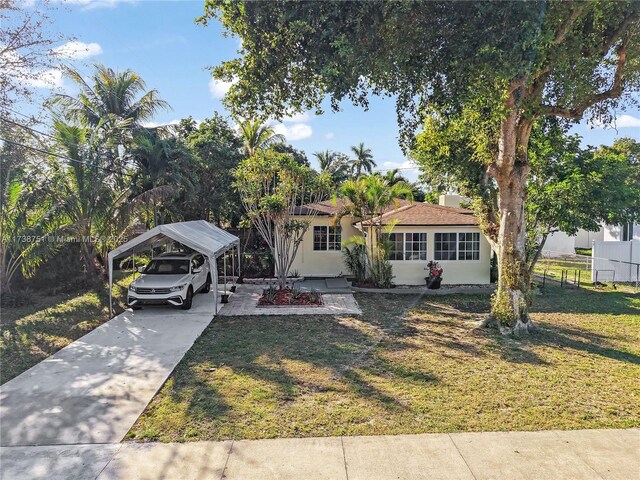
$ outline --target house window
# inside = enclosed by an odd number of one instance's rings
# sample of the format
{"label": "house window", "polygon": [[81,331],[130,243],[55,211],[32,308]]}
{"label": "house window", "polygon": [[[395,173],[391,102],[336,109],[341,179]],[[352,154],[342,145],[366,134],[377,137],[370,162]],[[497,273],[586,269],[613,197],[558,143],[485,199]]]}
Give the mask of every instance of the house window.
{"label": "house window", "polygon": [[434,239],[435,243],[434,260],[461,260],[465,261],[472,260],[480,260],[480,232],[461,232],[459,233],[436,233]]}
{"label": "house window", "polygon": [[388,259],[396,261],[409,260],[427,260],[427,233],[392,233],[385,236],[386,240],[391,243],[391,248],[388,254]]}
{"label": "house window", "polygon": [[458,260],[479,260],[480,254],[480,233],[458,233]]}
{"label": "house window", "polygon": [[337,251],[341,250],[341,227],[327,226],[314,226],[313,235],[313,251]]}
{"label": "house window", "polygon": [[435,233],[434,242],[434,260],[456,260],[457,244],[457,233]]}
{"label": "house window", "polygon": [[405,233],[405,260],[427,260],[427,233]]}
{"label": "house window", "polygon": [[392,244],[391,249],[388,255],[389,260],[404,260],[404,233],[392,233],[387,236],[387,240]]}

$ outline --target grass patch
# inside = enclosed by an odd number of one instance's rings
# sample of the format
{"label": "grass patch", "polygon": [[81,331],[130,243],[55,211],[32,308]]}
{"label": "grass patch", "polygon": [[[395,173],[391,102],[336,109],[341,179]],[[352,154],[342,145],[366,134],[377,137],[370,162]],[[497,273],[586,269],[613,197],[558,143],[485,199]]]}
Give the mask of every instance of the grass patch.
{"label": "grass patch", "polygon": [[360,294],[356,297],[364,312],[363,316],[217,317],[193,346],[128,434],[128,438],[140,441],[177,441],[346,435],[370,435],[435,432],[640,427],[640,296],[620,291],[566,290],[549,286],[542,297],[538,297],[533,318],[542,330],[527,338],[503,337],[490,330],[474,328],[476,321],[488,313],[488,297],[479,295],[427,297],[415,307],[411,296]]}
{"label": "grass patch", "polygon": [[[109,297],[108,284],[78,292],[47,296],[34,292],[28,305],[12,308],[3,307],[0,317],[0,324],[2,333],[0,337],[0,354],[2,361],[0,372],[0,385],[10,380],[105,322],[109,320]],[[114,282],[114,308],[116,313],[123,311],[126,300],[126,289],[132,278],[118,271]]]}

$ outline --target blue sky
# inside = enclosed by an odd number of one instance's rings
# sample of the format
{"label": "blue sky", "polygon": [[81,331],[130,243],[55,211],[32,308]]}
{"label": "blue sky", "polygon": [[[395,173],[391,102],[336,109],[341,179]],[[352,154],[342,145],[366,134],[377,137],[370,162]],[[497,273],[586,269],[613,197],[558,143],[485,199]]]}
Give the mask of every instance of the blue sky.
{"label": "blue sky", "polygon": [[[222,36],[222,29],[215,21],[204,27],[193,20],[203,13],[203,1],[154,1],[72,0],[54,12],[52,29],[80,43],[68,46],[68,62],[88,73],[92,63],[98,62],[119,70],[130,68],[142,76],[150,88],[155,88],[172,107],[171,111],[160,113],[154,122],[167,123],[190,115],[198,121],[210,116],[215,110],[227,116],[220,99],[225,85],[213,84],[208,67],[237,56],[238,39]],[[327,109],[323,116],[307,114],[292,118],[277,127],[294,147],[305,151],[314,164],[312,152],[328,149],[348,153],[351,146],[363,141],[372,150],[379,169],[399,167],[407,168],[408,164],[399,147],[397,140],[398,130],[393,99],[372,97],[369,110],[365,111],[345,103],[341,112],[333,114]],[[640,111],[636,108],[621,113],[617,132],[613,129],[592,128],[584,122],[573,129],[583,137],[583,143],[588,145],[611,144],[616,137],[627,136],[640,140]],[[51,77],[59,89],[70,89],[69,81],[58,78],[54,72]],[[413,179],[417,178],[417,170],[403,170],[404,174]],[[49,89],[41,88],[44,94]]]}

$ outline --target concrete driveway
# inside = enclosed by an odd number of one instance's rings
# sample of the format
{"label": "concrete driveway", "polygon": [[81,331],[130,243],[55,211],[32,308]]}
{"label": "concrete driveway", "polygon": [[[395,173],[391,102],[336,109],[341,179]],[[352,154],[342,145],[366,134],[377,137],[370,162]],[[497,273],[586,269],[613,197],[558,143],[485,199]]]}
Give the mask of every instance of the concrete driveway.
{"label": "concrete driveway", "polygon": [[124,312],[0,387],[0,446],[114,443],[120,442],[180,360],[214,317],[213,293],[195,295],[192,309],[188,311],[165,307],[146,307],[142,310]]}

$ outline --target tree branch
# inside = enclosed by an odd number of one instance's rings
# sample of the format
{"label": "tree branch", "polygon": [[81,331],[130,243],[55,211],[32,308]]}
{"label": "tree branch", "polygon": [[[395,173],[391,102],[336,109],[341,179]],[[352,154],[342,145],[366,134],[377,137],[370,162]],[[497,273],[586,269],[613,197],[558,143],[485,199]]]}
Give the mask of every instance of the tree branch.
{"label": "tree branch", "polygon": [[542,114],[549,116],[556,116],[568,119],[576,120],[581,118],[586,110],[595,104],[608,99],[619,98],[623,90],[623,75],[627,60],[627,45],[632,35],[628,35],[617,49],[616,54],[618,58],[611,87],[606,91],[594,94],[584,100],[573,107],[563,107],[555,105],[542,105]]}

